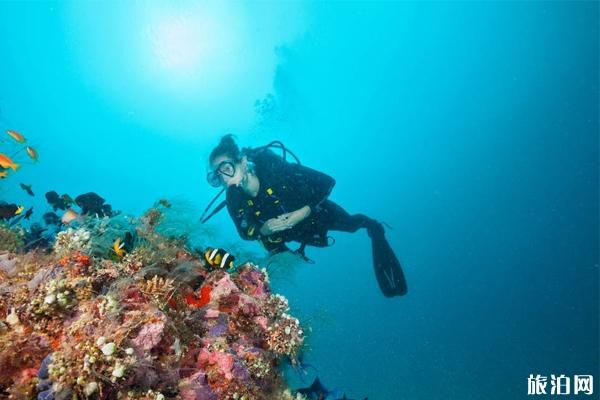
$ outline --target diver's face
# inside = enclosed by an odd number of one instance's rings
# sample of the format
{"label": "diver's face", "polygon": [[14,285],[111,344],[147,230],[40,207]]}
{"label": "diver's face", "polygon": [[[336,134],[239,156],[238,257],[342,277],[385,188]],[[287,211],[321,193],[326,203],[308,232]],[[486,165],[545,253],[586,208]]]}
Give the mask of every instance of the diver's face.
{"label": "diver's face", "polygon": [[240,186],[244,179],[246,169],[245,167],[246,161],[244,157],[241,162],[235,163],[233,159],[226,155],[221,155],[216,158],[211,165],[211,169],[218,175],[223,185],[229,187],[233,185]]}

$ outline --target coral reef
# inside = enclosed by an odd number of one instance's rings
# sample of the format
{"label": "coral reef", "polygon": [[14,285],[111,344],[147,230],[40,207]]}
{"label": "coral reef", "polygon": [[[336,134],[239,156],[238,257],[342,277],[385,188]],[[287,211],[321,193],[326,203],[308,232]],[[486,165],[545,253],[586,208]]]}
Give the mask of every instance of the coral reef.
{"label": "coral reef", "polygon": [[[112,399],[175,399],[190,400],[213,399],[301,399],[288,389],[278,367],[284,362],[296,360],[302,348],[304,333],[298,320],[288,314],[288,304],[285,297],[271,293],[267,272],[248,262],[229,272],[219,269],[210,269],[201,255],[187,248],[184,237],[168,237],[156,229],[162,219],[161,212],[170,205],[160,201],[140,219],[86,217],[81,226],[57,233],[52,252],[23,251],[22,243],[15,239],[9,253],[0,255],[0,380],[0,397],[19,399],[75,398]],[[125,240],[124,256],[116,257],[110,246],[116,237]]]}

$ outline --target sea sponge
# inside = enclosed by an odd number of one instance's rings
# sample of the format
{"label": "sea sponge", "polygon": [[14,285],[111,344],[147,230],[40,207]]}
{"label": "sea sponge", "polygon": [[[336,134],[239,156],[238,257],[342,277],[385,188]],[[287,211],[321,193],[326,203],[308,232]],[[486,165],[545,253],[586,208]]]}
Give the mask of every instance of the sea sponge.
{"label": "sea sponge", "polygon": [[12,228],[4,223],[0,223],[0,251],[16,252],[21,249],[24,245],[24,238],[25,236],[23,230],[19,228]]}
{"label": "sea sponge", "polygon": [[62,231],[57,234],[54,246],[54,252],[61,257],[66,255],[75,251],[86,253],[90,248],[90,239],[91,237],[90,232],[83,228],[74,229],[69,227],[66,231]]}

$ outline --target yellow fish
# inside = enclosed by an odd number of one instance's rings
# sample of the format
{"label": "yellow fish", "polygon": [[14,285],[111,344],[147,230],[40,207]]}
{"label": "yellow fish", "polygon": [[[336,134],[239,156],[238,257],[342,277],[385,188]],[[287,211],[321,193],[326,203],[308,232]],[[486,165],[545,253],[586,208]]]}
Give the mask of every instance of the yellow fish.
{"label": "yellow fish", "polygon": [[0,171],[0,179],[2,179],[6,178],[6,177],[8,174],[8,172],[4,171]]}
{"label": "yellow fish", "polygon": [[21,205],[20,204],[14,214],[14,215],[18,215],[24,211],[25,207]]}
{"label": "yellow fish", "polygon": [[14,170],[12,171],[16,171],[19,166],[18,164],[14,163],[14,162],[11,158],[6,155],[2,153],[0,153],[0,167],[5,168],[10,168]]}
{"label": "yellow fish", "polygon": [[36,150],[32,147],[28,146],[26,147],[26,151],[29,156],[32,160],[37,161],[38,159],[38,154]]}
{"label": "yellow fish", "polygon": [[22,136],[19,132],[12,130],[7,130],[6,133],[10,136],[16,141],[20,143],[24,143],[26,140],[23,135]]}
{"label": "yellow fish", "polygon": [[117,256],[121,258],[122,257],[125,255],[125,251],[124,247],[125,243],[121,243],[121,239],[119,238],[117,238],[113,244],[113,250],[116,254]]}

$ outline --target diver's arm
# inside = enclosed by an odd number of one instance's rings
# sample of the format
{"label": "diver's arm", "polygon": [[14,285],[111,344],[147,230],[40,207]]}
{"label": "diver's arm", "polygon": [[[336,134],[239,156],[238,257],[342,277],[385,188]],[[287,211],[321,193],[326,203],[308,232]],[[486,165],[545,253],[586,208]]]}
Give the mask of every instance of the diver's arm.
{"label": "diver's arm", "polygon": [[[317,208],[322,202],[326,200],[336,183],[334,178],[324,173],[299,164],[289,164],[284,173],[284,178],[288,183],[289,187],[294,189],[289,193],[297,198],[303,199],[302,203],[310,208],[309,213],[299,220],[300,221],[310,214],[310,210]],[[303,213],[298,213],[300,217]],[[296,210],[294,213],[300,210]]]}
{"label": "diver's arm", "polygon": [[288,228],[291,228],[306,218],[311,214],[311,207],[308,205],[292,212],[285,214],[279,216],[278,219],[282,219],[288,225]]}
{"label": "diver's arm", "polygon": [[290,229],[308,217],[312,212],[316,208],[328,197],[335,184],[335,179],[323,173],[302,165],[289,163],[280,160],[280,162],[263,165],[263,169],[269,173],[272,179],[280,183],[284,188],[289,187],[283,193],[279,193],[282,203],[304,204],[304,206],[296,210],[268,220],[260,227],[259,231],[262,236],[268,236],[276,232]]}

